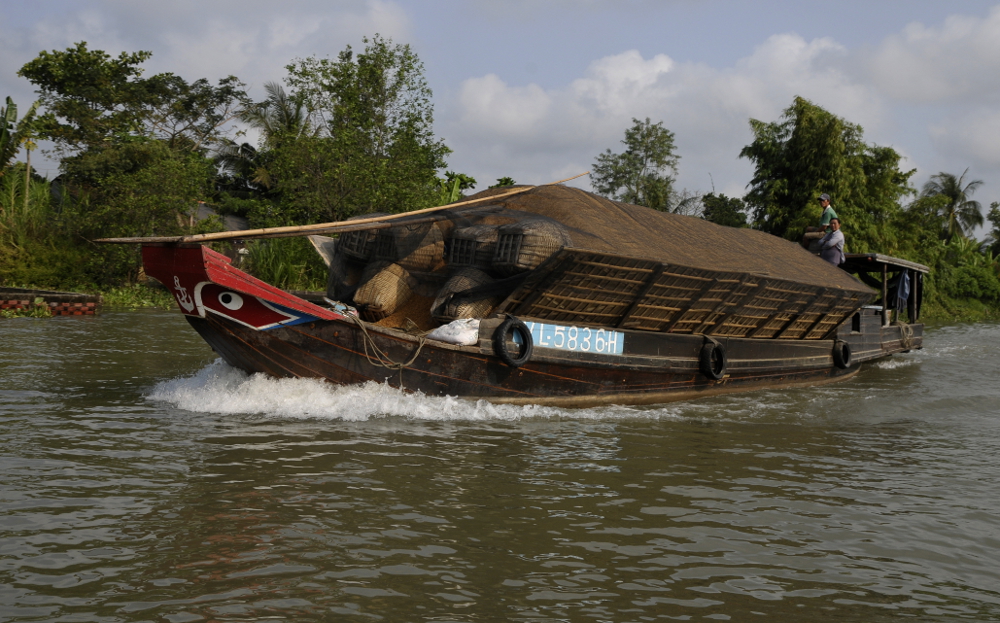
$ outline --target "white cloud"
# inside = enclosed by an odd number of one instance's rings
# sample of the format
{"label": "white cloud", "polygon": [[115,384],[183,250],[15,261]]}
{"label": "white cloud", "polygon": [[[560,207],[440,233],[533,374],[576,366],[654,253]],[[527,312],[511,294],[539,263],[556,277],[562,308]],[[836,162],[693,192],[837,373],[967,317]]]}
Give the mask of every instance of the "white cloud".
{"label": "white cloud", "polygon": [[[248,84],[251,96],[263,99],[263,83],[282,80],[286,66],[299,56],[336,56],[347,44],[360,45],[362,36],[379,33],[401,43],[409,39],[412,26],[406,12],[395,2],[379,0],[305,0],[278,5],[260,0],[214,0],[209,5],[195,0],[173,0],[169,2],[136,2],[129,0],[106,0],[76,5],[67,2],[68,11],[51,11],[21,27],[12,27],[10,22],[0,22],[0,98],[10,94],[21,107],[34,100],[33,85],[15,75],[18,70],[44,50],[63,50],[85,40],[91,50],[103,50],[113,57],[121,52],[152,51],[153,57],[142,66],[147,74],[170,71],[190,81],[204,77],[214,81],[233,74]],[[57,163],[36,157],[37,167],[52,176],[56,173]]]}
{"label": "white cloud", "polygon": [[510,87],[493,73],[480,78],[468,79],[461,88],[460,99],[464,124],[472,134],[489,135],[518,136],[522,137],[531,135],[539,130],[538,125],[550,112],[552,98],[540,87],[534,84],[523,87]]}
{"label": "white cloud", "polygon": [[[966,164],[955,169],[971,165],[975,170],[982,171],[995,170],[1000,167],[1000,111],[989,108],[978,108],[955,119],[948,119],[943,123],[932,126],[930,130],[932,140],[937,150],[951,159]],[[1000,194],[996,189],[991,189],[991,194]]]}
{"label": "white cloud", "polygon": [[890,36],[870,54],[859,54],[859,64],[868,70],[870,83],[890,97],[910,102],[962,102],[972,98],[986,98],[992,101],[997,101],[1000,71],[1000,7],[994,7],[986,17],[951,16],[939,27],[928,27],[918,23],[909,24],[901,33]]}
{"label": "white cloud", "polygon": [[[830,37],[806,38],[793,33],[773,34],[736,62],[720,67],[684,60],[691,48],[682,42],[636,40],[610,29],[595,49],[605,50],[582,71],[544,86],[511,72],[539,61],[570,34],[553,31],[551,41],[527,40],[515,50],[455,44],[469,41],[446,29],[428,29],[450,19],[472,20],[468,28],[501,28],[514,41],[519,34],[536,33],[539,23],[573,5],[574,34],[606,24],[608,0],[590,0],[582,5],[561,0],[536,7],[526,1],[471,4],[496,11],[477,24],[475,11],[456,8],[445,18],[408,0],[305,0],[279,5],[261,0],[176,1],[155,3],[126,0],[89,0],[50,7],[44,3],[10,4],[0,25],[0,97],[10,95],[23,107],[33,99],[32,87],[15,73],[42,50],[63,49],[83,40],[116,56],[120,51],[152,50],[147,72],[172,71],[190,80],[237,75],[252,86],[251,95],[260,97],[263,83],[284,77],[284,66],[297,57],[335,55],[349,43],[359,46],[361,36],[378,32],[400,42],[423,41],[437,53],[436,68],[459,54],[475,54],[482,68],[459,84],[436,83],[438,132],[454,150],[450,166],[486,181],[508,174],[523,182],[546,182],[589,168],[596,155],[608,148],[616,151],[633,117],[660,120],[675,133],[681,158],[679,186],[709,191],[713,180],[717,191],[740,195],[752,173],[750,164],[737,154],[751,140],[748,118],[774,121],[798,94],[864,127],[866,139],[912,155],[921,170],[913,180],[919,185],[930,172],[965,170],[986,181],[985,195],[1000,187],[1000,131],[1000,5],[977,16],[953,15],[934,24],[911,24],[865,46],[849,48]],[[642,20],[648,7],[642,1],[613,11],[615,19]]]}
{"label": "white cloud", "polygon": [[576,102],[589,105],[596,112],[613,115],[627,114],[638,98],[656,97],[657,92],[662,97],[668,94],[660,91],[660,80],[668,74],[674,66],[674,61],[661,53],[647,61],[634,49],[621,54],[600,59],[591,64],[588,71],[589,77],[575,80],[570,87],[570,97]]}
{"label": "white cloud", "polygon": [[717,191],[741,196],[752,171],[748,162],[739,160],[738,153],[752,139],[747,121],[752,117],[775,121],[796,95],[806,97],[844,117],[876,127],[884,117],[881,105],[869,87],[852,82],[835,64],[846,51],[829,39],[807,41],[795,35],[772,36],[732,68],[721,70],[694,63],[677,63],[662,53],[646,59],[635,49],[593,61],[585,74],[562,88],[545,90],[536,85],[510,86],[495,74],[467,80],[463,86],[458,120],[446,125],[450,145],[455,149],[454,167],[485,178],[509,175],[523,182],[540,182],[559,177],[558,171],[588,168],[598,154],[609,148],[618,151],[625,131],[635,118],[649,117],[675,132],[681,160],[679,186],[706,191],[714,184]]}
{"label": "white cloud", "polygon": [[[147,72],[170,71],[190,80],[205,77],[214,80],[233,74],[258,87],[267,81],[280,80],[285,74],[284,67],[297,57],[335,55],[348,44],[359,45],[361,36],[378,33],[401,42],[408,38],[411,30],[410,20],[403,9],[393,2],[374,0],[343,0],[339,2],[313,0],[283,4],[278,11],[273,3],[258,1],[215,0],[208,11],[203,3],[192,0],[177,0],[167,3],[139,3],[123,0],[113,0],[89,7],[46,16],[33,23],[26,34],[18,37],[16,46],[4,45],[4,55],[19,67],[36,56],[42,50],[67,48],[79,41],[87,41],[90,49],[102,49],[114,56],[123,51],[151,50],[154,56],[145,65]],[[0,27],[0,39],[6,41],[13,35]],[[0,77],[4,81],[10,80],[10,74]]]}

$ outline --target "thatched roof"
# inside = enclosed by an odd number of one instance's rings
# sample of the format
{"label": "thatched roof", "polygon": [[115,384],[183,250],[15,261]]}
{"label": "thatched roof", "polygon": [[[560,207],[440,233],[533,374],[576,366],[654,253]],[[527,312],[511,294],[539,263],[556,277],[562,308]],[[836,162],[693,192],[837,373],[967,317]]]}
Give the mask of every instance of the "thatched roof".
{"label": "thatched roof", "polygon": [[[720,226],[700,218],[660,212],[644,207],[613,201],[579,189],[555,185],[538,187],[523,193],[498,199],[492,206],[502,206],[505,215],[512,211],[534,214],[558,221],[568,229],[574,248],[659,261],[670,264],[710,270],[754,274],[822,287],[865,292],[871,291],[851,275],[810,253],[797,244],[757,230]],[[500,193],[505,189],[491,189],[472,196],[477,198]]]}

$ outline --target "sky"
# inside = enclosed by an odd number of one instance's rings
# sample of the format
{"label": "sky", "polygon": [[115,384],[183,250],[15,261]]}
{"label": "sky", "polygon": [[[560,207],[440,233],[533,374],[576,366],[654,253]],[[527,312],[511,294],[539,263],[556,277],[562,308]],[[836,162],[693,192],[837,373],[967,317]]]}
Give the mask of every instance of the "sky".
{"label": "sky", "polygon": [[[348,45],[363,47],[362,38],[377,33],[410,46],[423,62],[435,109],[435,132],[452,149],[447,168],[476,177],[480,190],[506,175],[522,183],[545,183],[587,171],[603,150],[621,151],[624,132],[636,118],[661,122],[675,134],[679,158],[677,186],[694,193],[714,192],[742,197],[752,176],[752,165],[738,154],[752,139],[748,120],[776,121],[798,95],[864,128],[866,142],[892,147],[904,156],[903,169],[917,169],[911,183],[920,188],[931,175],[944,171],[985,182],[973,197],[985,206],[1000,199],[1000,2],[972,0],[757,1],[695,0],[290,0],[280,3],[251,0],[172,0],[168,3],[115,0],[0,0],[0,98],[8,95],[24,108],[34,99],[33,86],[15,73],[42,50],[63,50],[79,41],[112,54],[149,49],[148,73],[170,71],[190,80],[236,75],[249,85],[252,97],[265,99],[263,84],[285,78],[285,66],[298,58],[335,56]],[[58,173],[52,161],[38,165],[51,177]],[[586,176],[572,183],[589,189]]]}

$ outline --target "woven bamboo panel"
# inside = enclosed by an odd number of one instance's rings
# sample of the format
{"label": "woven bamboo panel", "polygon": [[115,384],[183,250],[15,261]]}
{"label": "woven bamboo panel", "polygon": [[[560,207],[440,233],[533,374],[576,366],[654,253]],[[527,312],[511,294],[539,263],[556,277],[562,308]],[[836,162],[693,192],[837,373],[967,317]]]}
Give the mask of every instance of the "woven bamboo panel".
{"label": "woven bamboo panel", "polygon": [[[363,230],[341,233],[337,245],[337,249],[352,259],[365,261],[371,258],[373,252],[376,239],[379,230],[375,229]],[[348,221],[387,215],[385,213],[379,212],[375,213],[357,216],[347,219]]]}
{"label": "woven bamboo panel", "polygon": [[705,270],[613,255],[565,249],[541,271],[546,274],[531,278],[497,309],[540,320],[665,332],[734,337],[793,339],[822,339],[872,296],[859,292],[801,284],[744,273]]}
{"label": "woven bamboo panel", "polygon": [[409,271],[433,271],[443,259],[444,249],[444,240],[441,230],[434,223],[409,226],[398,226],[378,231],[374,246],[374,256],[376,260],[396,263]]}
{"label": "woven bamboo panel", "polygon": [[468,266],[477,268],[481,270],[491,270],[496,249],[498,234],[498,227],[490,225],[477,225],[468,227],[454,229],[448,241],[447,259],[448,263],[454,266]]}
{"label": "woven bamboo panel", "polygon": [[570,243],[570,239],[564,227],[552,220],[535,218],[523,220],[499,227],[492,265],[494,270],[503,274],[511,275],[535,268]]}

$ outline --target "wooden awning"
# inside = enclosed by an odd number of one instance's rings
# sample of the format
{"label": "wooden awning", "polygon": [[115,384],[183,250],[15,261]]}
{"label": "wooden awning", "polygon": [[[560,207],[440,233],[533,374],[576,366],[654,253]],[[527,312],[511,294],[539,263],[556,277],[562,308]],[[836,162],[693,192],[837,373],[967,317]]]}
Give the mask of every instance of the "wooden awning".
{"label": "wooden awning", "polygon": [[850,273],[869,272],[883,272],[883,266],[890,273],[899,272],[903,270],[911,270],[926,274],[930,272],[930,268],[921,264],[877,253],[850,253],[845,255],[846,260],[841,268]]}

